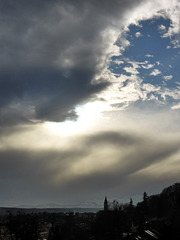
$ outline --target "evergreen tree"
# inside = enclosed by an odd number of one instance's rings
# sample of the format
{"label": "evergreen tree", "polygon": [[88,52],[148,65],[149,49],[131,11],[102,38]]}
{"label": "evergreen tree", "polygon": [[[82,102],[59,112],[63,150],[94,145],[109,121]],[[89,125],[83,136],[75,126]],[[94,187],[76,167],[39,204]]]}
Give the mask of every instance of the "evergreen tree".
{"label": "evergreen tree", "polygon": [[105,197],[104,204],[104,211],[110,210],[109,209],[109,205],[108,204],[107,197]]}

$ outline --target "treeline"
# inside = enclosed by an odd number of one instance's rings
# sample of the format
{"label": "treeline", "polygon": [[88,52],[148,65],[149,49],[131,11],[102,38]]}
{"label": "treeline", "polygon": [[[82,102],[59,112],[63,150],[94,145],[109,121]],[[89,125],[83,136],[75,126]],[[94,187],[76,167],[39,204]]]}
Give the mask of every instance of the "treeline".
{"label": "treeline", "polygon": [[[124,232],[131,232],[131,233],[135,232],[134,237],[138,232],[138,234],[146,229],[152,230],[156,232],[160,239],[180,239],[180,183],[176,183],[171,186],[165,189],[159,194],[150,196],[145,192],[144,192],[141,203],[140,201],[135,207],[131,198],[130,202],[125,204],[121,204],[116,200],[111,201],[113,202],[108,202],[106,197],[104,203],[104,211],[100,213],[97,219],[102,225],[102,227],[106,233],[113,234],[117,231],[120,236]],[[126,239],[135,239],[137,238],[132,238],[132,234],[131,237]]]}

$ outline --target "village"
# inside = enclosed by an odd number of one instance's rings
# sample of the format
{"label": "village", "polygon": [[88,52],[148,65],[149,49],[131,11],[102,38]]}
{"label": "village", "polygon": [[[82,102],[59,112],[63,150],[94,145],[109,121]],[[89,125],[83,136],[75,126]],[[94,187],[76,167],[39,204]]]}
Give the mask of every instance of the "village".
{"label": "village", "polygon": [[180,235],[180,184],[177,183],[163,190],[160,194],[156,195],[148,196],[145,191],[143,195],[143,200],[134,206],[132,199],[130,199],[129,203],[121,204],[116,200],[110,202],[107,197],[105,197],[102,210],[95,212],[78,212],[74,211],[64,212],[51,212],[46,212],[46,209],[36,210],[36,212],[27,213],[21,209],[19,212],[13,213],[9,210],[7,214],[0,216],[0,240],[71,240],[110,240],[154,240],[179,239]]}

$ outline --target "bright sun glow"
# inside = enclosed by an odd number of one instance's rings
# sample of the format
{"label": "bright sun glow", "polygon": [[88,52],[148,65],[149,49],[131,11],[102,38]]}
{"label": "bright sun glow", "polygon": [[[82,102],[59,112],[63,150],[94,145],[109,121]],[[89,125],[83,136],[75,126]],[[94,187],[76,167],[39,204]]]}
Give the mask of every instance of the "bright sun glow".
{"label": "bright sun glow", "polygon": [[70,135],[79,133],[83,132],[87,127],[89,130],[95,125],[96,121],[102,118],[102,112],[105,111],[107,106],[105,106],[106,104],[102,102],[91,102],[93,103],[88,103],[82,106],[78,106],[76,109],[76,111],[78,115],[79,116],[77,121],[54,122],[50,122],[46,123],[50,129],[52,131],[56,134],[66,135]]}

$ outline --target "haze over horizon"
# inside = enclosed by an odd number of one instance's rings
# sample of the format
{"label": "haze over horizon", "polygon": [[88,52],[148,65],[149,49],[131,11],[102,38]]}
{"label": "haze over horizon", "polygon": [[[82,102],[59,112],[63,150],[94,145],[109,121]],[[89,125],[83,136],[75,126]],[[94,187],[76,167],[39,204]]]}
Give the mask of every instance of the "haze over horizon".
{"label": "haze over horizon", "polygon": [[101,207],[105,196],[125,202],[132,198],[135,202],[141,200],[144,190],[150,195],[158,193],[165,187],[179,181],[180,163],[180,60],[180,0],[154,0],[56,0],[52,1],[48,0],[9,0],[0,2],[0,49],[0,169],[0,206],[34,205],[52,203],[69,206],[73,205],[96,206]]}

